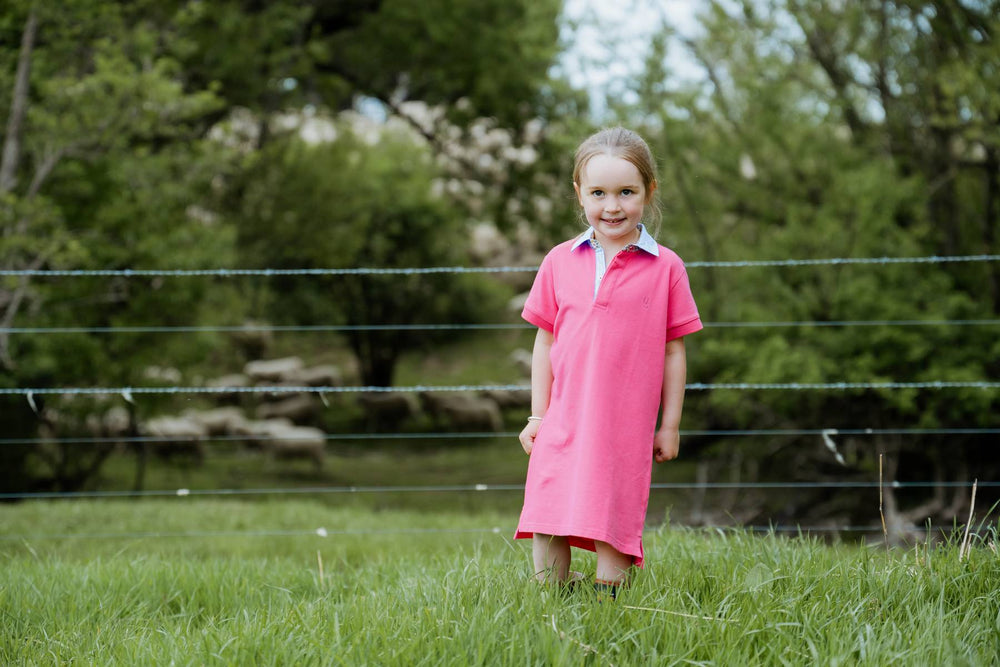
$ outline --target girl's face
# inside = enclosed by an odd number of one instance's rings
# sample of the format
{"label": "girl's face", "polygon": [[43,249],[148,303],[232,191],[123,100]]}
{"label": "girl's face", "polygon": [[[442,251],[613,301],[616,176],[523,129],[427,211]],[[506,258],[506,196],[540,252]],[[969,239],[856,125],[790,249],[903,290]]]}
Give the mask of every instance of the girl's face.
{"label": "girl's face", "polygon": [[580,183],[573,183],[580,203],[583,208],[588,222],[594,228],[596,240],[604,247],[620,248],[637,240],[635,231],[642,218],[644,207],[650,200],[656,186],[655,182],[646,190],[637,167],[626,159],[605,154],[596,154],[586,163],[580,173]]}

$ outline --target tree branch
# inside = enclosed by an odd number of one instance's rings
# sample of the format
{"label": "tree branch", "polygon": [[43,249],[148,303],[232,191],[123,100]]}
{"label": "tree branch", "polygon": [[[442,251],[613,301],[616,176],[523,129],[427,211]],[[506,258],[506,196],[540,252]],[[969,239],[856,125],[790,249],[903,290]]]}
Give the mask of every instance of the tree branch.
{"label": "tree branch", "polygon": [[426,127],[403,108],[401,102],[369,90],[360,79],[344,69],[328,63],[321,63],[316,65],[318,70],[341,77],[358,91],[363,91],[386,106],[394,115],[401,119],[409,125],[430,144],[436,154],[441,155],[454,162],[467,171],[473,173],[478,173],[479,169],[476,165],[460,156],[449,153],[447,149],[447,142],[441,139],[435,131]]}
{"label": "tree branch", "polygon": [[[27,277],[23,277],[11,296],[6,300],[5,307],[0,323],[5,330],[10,327],[27,294],[30,281]],[[8,370],[14,370],[15,364],[9,353],[9,333],[0,331],[0,366]],[[47,256],[44,252],[36,256],[29,266],[27,270],[37,270],[45,263]]]}
{"label": "tree branch", "polygon": [[7,124],[2,154],[0,158],[0,195],[10,192],[16,184],[16,174],[20,159],[20,141],[23,121],[26,114],[31,62],[35,37],[37,32],[38,21],[34,8],[29,13],[22,36],[21,48],[19,55],[10,113]]}
{"label": "tree branch", "polygon": [[806,38],[807,46],[812,57],[826,74],[843,109],[845,121],[856,138],[863,135],[867,127],[854,105],[849,99],[848,90],[849,84],[854,83],[853,79],[841,66],[838,56],[834,51],[831,41],[822,29],[816,26],[806,25],[799,12],[792,11],[792,14]]}
{"label": "tree branch", "polygon": [[37,167],[34,175],[25,196],[28,199],[35,197],[60,160],[66,153],[68,149],[60,148],[53,151],[47,152],[44,159]]}

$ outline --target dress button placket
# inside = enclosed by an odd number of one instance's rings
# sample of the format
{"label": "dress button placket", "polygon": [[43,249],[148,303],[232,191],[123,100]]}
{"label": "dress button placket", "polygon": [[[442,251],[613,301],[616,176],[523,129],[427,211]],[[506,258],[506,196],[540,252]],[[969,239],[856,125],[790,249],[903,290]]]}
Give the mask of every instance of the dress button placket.
{"label": "dress button placket", "polygon": [[601,288],[595,296],[594,306],[602,310],[606,310],[610,300],[610,292],[615,288],[616,278],[616,273],[622,271],[629,257],[629,253],[619,252],[612,259],[602,277],[601,284]]}

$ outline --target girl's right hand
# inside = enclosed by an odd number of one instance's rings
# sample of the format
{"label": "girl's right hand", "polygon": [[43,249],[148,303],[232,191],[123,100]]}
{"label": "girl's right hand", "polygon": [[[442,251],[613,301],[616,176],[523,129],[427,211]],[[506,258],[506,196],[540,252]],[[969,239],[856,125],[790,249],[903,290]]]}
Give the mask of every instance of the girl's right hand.
{"label": "girl's right hand", "polygon": [[535,420],[530,420],[522,430],[519,436],[519,439],[526,454],[530,455],[533,448],[535,438],[542,422]]}

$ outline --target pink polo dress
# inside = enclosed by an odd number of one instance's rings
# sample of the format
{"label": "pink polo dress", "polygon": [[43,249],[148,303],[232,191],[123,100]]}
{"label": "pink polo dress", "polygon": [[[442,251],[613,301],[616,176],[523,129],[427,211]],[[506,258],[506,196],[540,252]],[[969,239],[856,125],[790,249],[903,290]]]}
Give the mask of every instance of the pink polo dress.
{"label": "pink polo dress", "polygon": [[610,544],[620,552],[632,556],[637,567],[643,564],[642,536],[650,489],[654,434],[660,405],[666,342],[699,331],[702,326],[683,263],[674,252],[659,245],[657,255],[631,247],[619,253],[611,261],[595,295],[595,250],[588,244],[576,244],[571,240],[554,247],[543,260],[521,315],[525,320],[554,334],[551,355],[553,378],[550,402],[529,458],[524,503],[515,538],[531,538],[535,532],[568,537],[570,545],[594,551],[596,539]]}

